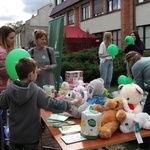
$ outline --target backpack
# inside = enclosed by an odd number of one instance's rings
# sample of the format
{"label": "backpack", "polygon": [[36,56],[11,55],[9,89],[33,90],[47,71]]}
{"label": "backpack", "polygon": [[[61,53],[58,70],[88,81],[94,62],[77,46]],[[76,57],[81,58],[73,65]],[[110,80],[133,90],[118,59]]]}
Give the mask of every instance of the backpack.
{"label": "backpack", "polygon": [[[48,47],[46,48],[49,59],[50,63],[50,66],[52,64],[51,59],[51,54]],[[30,55],[31,53],[31,58],[35,59],[34,58],[34,47],[33,49],[32,47],[31,51]]]}

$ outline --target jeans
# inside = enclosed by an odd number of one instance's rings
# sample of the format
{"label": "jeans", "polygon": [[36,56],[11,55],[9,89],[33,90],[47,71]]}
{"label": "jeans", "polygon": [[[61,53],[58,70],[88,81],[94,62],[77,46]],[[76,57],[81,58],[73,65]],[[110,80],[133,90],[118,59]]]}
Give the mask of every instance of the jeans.
{"label": "jeans", "polygon": [[[140,144],[140,148],[145,150],[149,150],[150,142],[150,137],[145,137],[144,139],[143,137],[143,142],[144,143]],[[150,116],[150,92],[149,90],[146,100],[143,111],[144,112],[148,113]]]}
{"label": "jeans", "polygon": [[101,78],[104,80],[104,86],[109,92],[110,88],[113,74],[113,60],[111,59],[106,59],[104,63],[100,63],[100,74]]}
{"label": "jeans", "polygon": [[36,143],[25,144],[21,144],[15,143],[10,141],[10,150],[38,150],[39,141],[35,142]]}

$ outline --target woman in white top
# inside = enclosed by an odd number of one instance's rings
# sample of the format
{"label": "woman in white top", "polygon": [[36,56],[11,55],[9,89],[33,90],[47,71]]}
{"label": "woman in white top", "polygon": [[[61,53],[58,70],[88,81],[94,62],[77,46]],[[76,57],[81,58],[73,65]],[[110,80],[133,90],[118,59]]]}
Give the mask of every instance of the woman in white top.
{"label": "woman in white top", "polygon": [[100,63],[100,68],[99,66],[100,71],[100,75],[101,77],[104,81],[104,85],[107,90],[110,90],[111,82],[113,74],[113,57],[108,54],[107,49],[110,44],[112,44],[112,33],[110,32],[105,32],[104,34],[103,41],[100,45],[99,47],[99,51],[98,55],[99,53]]}

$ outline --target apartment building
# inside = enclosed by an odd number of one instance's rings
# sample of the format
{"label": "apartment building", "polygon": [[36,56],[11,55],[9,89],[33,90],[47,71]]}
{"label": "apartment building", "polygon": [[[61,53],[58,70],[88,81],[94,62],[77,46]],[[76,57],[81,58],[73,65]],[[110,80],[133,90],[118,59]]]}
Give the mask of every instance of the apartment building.
{"label": "apartment building", "polygon": [[53,8],[54,7],[55,7],[52,3],[48,4],[42,7],[37,10],[37,15],[32,15],[32,16],[29,20],[25,21],[25,23],[20,27],[16,29],[16,47],[22,47],[27,49],[31,47],[29,46],[32,46],[33,42],[33,38],[32,33],[35,29],[41,29],[46,31],[47,33],[48,31],[49,25],[49,21],[50,21],[53,19],[49,17],[49,15],[51,12]]}
{"label": "apartment building", "polygon": [[56,18],[63,15],[65,19],[65,25],[75,26],[79,27],[83,30],[100,37],[103,37],[103,33],[106,31],[111,31],[113,35],[113,43],[117,45],[122,49],[126,46],[124,42],[125,37],[133,30],[138,30],[141,40],[143,40],[145,44],[145,48],[146,50],[150,50],[150,0],[54,0],[54,2],[55,6],[50,14],[50,17],[55,18]]}

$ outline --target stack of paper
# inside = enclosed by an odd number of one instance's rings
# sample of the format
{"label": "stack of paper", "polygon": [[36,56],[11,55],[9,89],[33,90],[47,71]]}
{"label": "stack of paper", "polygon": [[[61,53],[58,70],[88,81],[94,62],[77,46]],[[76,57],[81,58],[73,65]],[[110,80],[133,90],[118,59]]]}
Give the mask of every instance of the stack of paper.
{"label": "stack of paper", "polygon": [[79,132],[81,131],[81,126],[79,125],[70,125],[68,126],[63,126],[60,128],[59,129],[62,135],[63,134],[69,134]]}
{"label": "stack of paper", "polygon": [[88,140],[86,138],[82,137],[80,133],[75,133],[77,134],[65,135],[60,138],[67,144],[68,144],[81,141],[86,140]]}
{"label": "stack of paper", "polygon": [[49,118],[47,118],[47,122],[51,122],[51,123],[55,122],[64,121],[68,119],[69,117],[70,116],[66,116],[59,114],[51,114]]}

